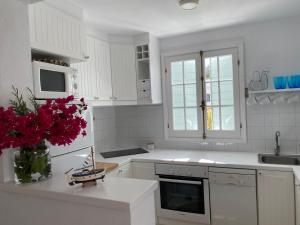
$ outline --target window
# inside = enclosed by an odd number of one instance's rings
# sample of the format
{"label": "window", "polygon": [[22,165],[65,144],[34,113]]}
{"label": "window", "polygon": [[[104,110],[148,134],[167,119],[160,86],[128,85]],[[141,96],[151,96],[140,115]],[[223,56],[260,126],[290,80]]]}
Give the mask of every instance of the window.
{"label": "window", "polygon": [[167,57],[166,64],[167,73],[166,80],[167,114],[168,132],[169,136],[183,138],[193,137],[214,138],[221,139],[225,138],[236,139],[241,139],[241,111],[240,96],[241,96],[239,79],[238,58],[237,48],[223,50],[211,51],[201,53],[171,57]]}

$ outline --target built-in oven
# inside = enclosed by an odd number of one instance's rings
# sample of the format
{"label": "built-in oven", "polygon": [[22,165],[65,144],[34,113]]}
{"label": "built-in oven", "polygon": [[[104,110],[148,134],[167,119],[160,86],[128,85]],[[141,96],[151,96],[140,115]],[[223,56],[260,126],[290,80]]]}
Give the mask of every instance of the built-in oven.
{"label": "built-in oven", "polygon": [[159,190],[157,193],[157,214],[159,218],[187,221],[202,224],[210,224],[209,188],[208,179],[208,168],[203,166],[181,165],[167,164],[159,163],[154,166],[159,184]]}

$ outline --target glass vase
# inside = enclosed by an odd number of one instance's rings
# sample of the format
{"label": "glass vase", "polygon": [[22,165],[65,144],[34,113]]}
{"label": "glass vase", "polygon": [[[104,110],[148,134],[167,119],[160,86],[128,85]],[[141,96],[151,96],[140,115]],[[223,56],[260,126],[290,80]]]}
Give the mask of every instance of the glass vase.
{"label": "glass vase", "polygon": [[15,182],[19,184],[39,182],[45,180],[51,176],[51,158],[49,153],[49,149],[45,146],[44,147],[30,148],[22,148],[15,152],[14,159]]}

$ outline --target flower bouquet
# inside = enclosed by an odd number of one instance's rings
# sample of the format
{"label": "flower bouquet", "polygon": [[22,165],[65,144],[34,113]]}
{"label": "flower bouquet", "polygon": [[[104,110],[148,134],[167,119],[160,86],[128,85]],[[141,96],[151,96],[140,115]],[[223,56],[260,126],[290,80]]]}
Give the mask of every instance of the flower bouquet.
{"label": "flower bouquet", "polygon": [[0,107],[0,156],[4,149],[13,148],[20,148],[15,153],[15,159],[14,163],[16,183],[29,183],[43,180],[51,175],[51,164],[49,150],[46,144],[48,142],[53,145],[69,145],[76,139],[78,135],[87,135],[85,130],[87,123],[80,115],[88,108],[83,99],[80,99],[80,104],[71,104],[75,97],[71,96],[70,97],[52,100],[48,99],[42,104],[38,104],[30,90],[29,101],[32,107],[29,107],[21,94],[19,94],[18,89],[13,87],[14,100],[10,101],[11,106],[7,108]]}

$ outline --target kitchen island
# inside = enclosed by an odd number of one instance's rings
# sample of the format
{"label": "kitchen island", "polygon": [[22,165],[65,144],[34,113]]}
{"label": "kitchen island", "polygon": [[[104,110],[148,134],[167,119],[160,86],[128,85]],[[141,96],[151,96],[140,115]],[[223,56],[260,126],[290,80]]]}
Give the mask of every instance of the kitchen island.
{"label": "kitchen island", "polygon": [[[11,225],[80,225],[84,224],[97,225],[155,225],[155,215],[154,192],[158,186],[156,181],[108,177],[104,179],[104,183],[100,180],[96,186],[89,186],[84,188],[80,185],[73,186],[69,186],[65,178],[62,174],[54,174],[53,177],[46,181],[40,183],[23,185],[17,185],[13,183],[0,184],[0,224]],[[12,212],[15,216],[11,218]]]}

